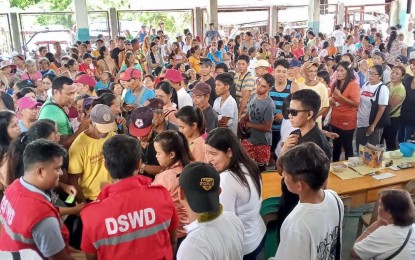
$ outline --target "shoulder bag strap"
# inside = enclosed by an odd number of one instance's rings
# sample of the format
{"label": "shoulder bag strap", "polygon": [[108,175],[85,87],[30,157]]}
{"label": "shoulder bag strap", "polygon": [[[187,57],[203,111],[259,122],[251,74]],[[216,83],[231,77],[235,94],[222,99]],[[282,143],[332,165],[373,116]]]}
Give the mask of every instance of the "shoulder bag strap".
{"label": "shoulder bag strap", "polygon": [[15,260],[21,260],[21,256],[19,251],[15,252],[11,252],[12,256],[12,259]]}
{"label": "shoulder bag strap", "polygon": [[390,260],[397,256],[403,249],[405,247],[409,240],[411,236],[413,229],[412,225],[409,230],[406,238],[404,242],[401,246],[397,251],[387,258],[384,260]]}
{"label": "shoulder bag strap", "polygon": [[341,226],[342,228],[341,221],[341,212],[339,200],[337,198],[335,194],[330,191],[330,192],[334,197],[337,203],[339,217],[338,226],[337,238],[336,247],[336,251],[335,258],[336,260],[340,260],[341,258]]}
{"label": "shoulder bag strap", "polygon": [[241,82],[239,90],[240,92],[242,90],[242,86],[244,82],[244,81],[248,74],[250,74],[249,70],[244,76]]}
{"label": "shoulder bag strap", "polygon": [[52,101],[51,102],[44,105],[39,112],[39,114],[40,114],[44,107],[53,105],[54,106],[58,107],[63,112],[67,118],[69,122],[71,122],[67,113],[58,105]]}
{"label": "shoulder bag strap", "polygon": [[141,100],[144,94],[145,90],[145,86],[143,85],[137,95],[137,97],[134,103],[136,105],[138,106],[136,107],[140,107]]}

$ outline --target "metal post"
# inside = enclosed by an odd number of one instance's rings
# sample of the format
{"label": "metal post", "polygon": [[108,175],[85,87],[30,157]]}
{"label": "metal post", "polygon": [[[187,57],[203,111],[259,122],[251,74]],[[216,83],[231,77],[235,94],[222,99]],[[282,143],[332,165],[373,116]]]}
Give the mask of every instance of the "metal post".
{"label": "metal post", "polygon": [[77,32],[76,36],[77,40],[81,41],[85,41],[90,40],[89,26],[88,19],[86,0],[74,0],[75,6],[75,14],[76,18]]}
{"label": "metal post", "polygon": [[308,13],[309,20],[308,25],[308,27],[313,29],[314,32],[319,32],[320,16],[320,0],[309,0]]}
{"label": "metal post", "polygon": [[10,13],[10,18],[12,37],[13,46],[13,51],[15,51],[19,53],[22,53],[22,45],[20,37],[20,29],[18,23],[18,18],[17,13]]}
{"label": "metal post", "polygon": [[194,19],[194,26],[193,26],[195,31],[193,32],[194,36],[198,36],[196,35],[202,36],[203,28],[202,29],[203,25],[202,10],[200,7],[196,7],[193,9]]}
{"label": "metal post", "polygon": [[208,10],[209,23],[213,23],[215,24],[215,28],[218,29],[218,0],[209,0]]}
{"label": "metal post", "polygon": [[110,8],[109,11],[110,29],[110,33],[111,39],[115,39],[115,38],[118,34],[119,29],[118,26],[117,12],[115,8]]}
{"label": "metal post", "polygon": [[270,32],[269,30],[270,36],[275,36],[277,32],[278,26],[278,6],[272,5],[274,6],[270,6],[270,20],[269,18],[270,24]]}

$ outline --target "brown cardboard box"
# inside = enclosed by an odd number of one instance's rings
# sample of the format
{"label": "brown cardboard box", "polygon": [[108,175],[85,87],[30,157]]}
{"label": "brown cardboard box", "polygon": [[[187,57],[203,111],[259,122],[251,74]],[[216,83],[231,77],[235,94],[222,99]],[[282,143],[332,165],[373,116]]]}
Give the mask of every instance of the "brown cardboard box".
{"label": "brown cardboard box", "polygon": [[364,164],[368,165],[368,166],[373,168],[377,168],[382,166],[383,155],[384,151],[382,149],[370,144],[366,144],[365,146],[360,145],[359,148],[359,154],[360,158],[362,158]]}

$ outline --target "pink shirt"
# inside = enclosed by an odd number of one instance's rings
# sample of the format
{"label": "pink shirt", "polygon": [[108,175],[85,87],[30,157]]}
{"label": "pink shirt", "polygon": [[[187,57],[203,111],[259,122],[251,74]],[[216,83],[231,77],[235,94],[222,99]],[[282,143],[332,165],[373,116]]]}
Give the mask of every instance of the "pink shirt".
{"label": "pink shirt", "polygon": [[297,49],[292,49],[291,51],[296,59],[300,59],[298,58],[304,55],[304,50],[301,48],[295,48]]}
{"label": "pink shirt", "polygon": [[202,134],[201,136],[197,138],[189,144],[190,148],[190,152],[191,152],[196,162],[208,162],[207,159],[205,145],[205,139]]}
{"label": "pink shirt", "polygon": [[180,202],[179,197],[179,180],[178,175],[182,172],[183,166],[178,162],[172,166],[164,171],[160,173],[155,176],[155,180],[153,181],[153,185],[160,185],[166,188],[169,192],[176,208],[177,213],[179,220],[179,225],[177,230],[178,234],[177,233],[178,238],[182,237],[186,235],[186,231],[184,230],[184,226],[189,224],[188,216],[186,210]]}
{"label": "pink shirt", "polygon": [[38,71],[37,70],[35,74],[30,74],[30,76],[27,72],[23,74],[22,73],[21,80],[30,80],[35,84],[37,80],[42,80],[42,74]]}

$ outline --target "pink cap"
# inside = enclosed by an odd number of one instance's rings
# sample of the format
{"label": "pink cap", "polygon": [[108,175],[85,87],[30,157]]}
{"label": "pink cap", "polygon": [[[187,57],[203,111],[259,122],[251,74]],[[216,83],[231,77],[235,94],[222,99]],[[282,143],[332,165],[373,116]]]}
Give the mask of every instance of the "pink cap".
{"label": "pink cap", "polygon": [[75,83],[79,83],[90,86],[91,87],[95,87],[96,83],[97,84],[96,80],[92,77],[86,74],[82,75],[75,81]]}
{"label": "pink cap", "polygon": [[38,102],[34,99],[30,97],[22,97],[17,101],[17,105],[19,109],[19,110],[24,109],[32,109],[42,104]]}
{"label": "pink cap", "polygon": [[119,79],[125,81],[129,81],[129,80],[134,78],[135,79],[140,78],[142,75],[141,71],[135,68],[127,68],[129,69],[125,70],[123,76]]}
{"label": "pink cap", "polygon": [[168,69],[165,74],[164,78],[174,83],[179,83],[184,79],[181,72],[175,69]]}

